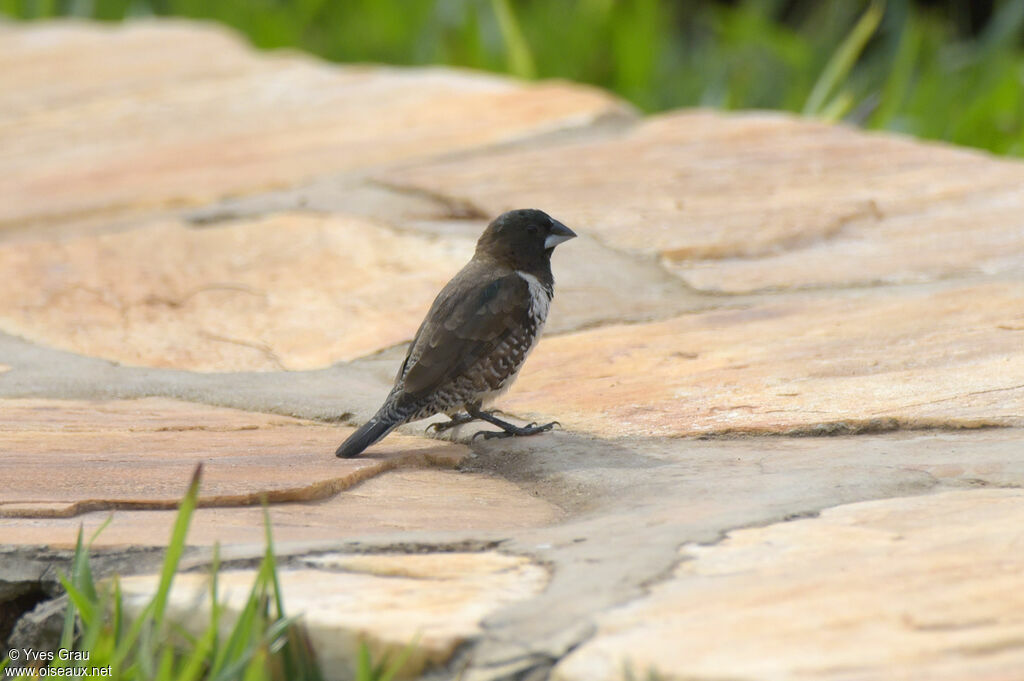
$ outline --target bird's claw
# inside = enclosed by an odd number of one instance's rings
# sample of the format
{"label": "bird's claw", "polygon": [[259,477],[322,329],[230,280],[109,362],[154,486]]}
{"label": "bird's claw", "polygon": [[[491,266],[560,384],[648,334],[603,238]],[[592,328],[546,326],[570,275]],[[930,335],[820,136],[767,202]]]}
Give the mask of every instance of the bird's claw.
{"label": "bird's claw", "polygon": [[448,422],[437,422],[429,424],[424,431],[427,433],[440,433],[475,420],[470,416],[465,414],[457,414],[451,417]]}
{"label": "bird's claw", "polygon": [[505,431],[499,431],[479,430],[471,437],[471,442],[475,440],[478,436],[483,436],[484,441],[496,438],[507,437],[511,437],[512,434]]}
{"label": "bird's claw", "polygon": [[498,431],[482,430],[477,432],[472,436],[471,441],[475,441],[478,436],[482,436],[484,440],[532,435],[549,431],[556,425],[561,426],[560,422],[554,421],[546,424],[540,425],[534,422],[522,427],[517,427],[513,430],[502,430]]}

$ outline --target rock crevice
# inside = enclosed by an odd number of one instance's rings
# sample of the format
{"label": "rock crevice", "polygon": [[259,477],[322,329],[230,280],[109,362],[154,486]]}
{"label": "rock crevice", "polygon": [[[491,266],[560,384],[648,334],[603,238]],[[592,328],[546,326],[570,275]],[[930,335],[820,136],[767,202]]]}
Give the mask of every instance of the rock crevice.
{"label": "rock crevice", "polygon": [[[778,114],[685,111],[644,118],[609,94],[567,83],[528,84],[464,71],[327,65],[297,55],[259,54],[217,28],[184,22],[146,21],[113,28],[60,22],[0,28],[0,217],[0,275],[14,293],[0,300],[0,456],[7,485],[0,495],[0,620],[54,595],[80,526],[88,534],[114,515],[94,546],[96,575],[119,573],[134,604],[149,595],[178,500],[197,461],[206,471],[175,604],[201,585],[219,542],[227,581],[244,587],[263,551],[266,498],[289,610],[303,612],[332,679],[345,679],[358,640],[367,640],[376,654],[402,649],[422,631],[411,672],[434,681],[600,681],[655,670],[666,679],[735,678],[823,680],[1012,678],[1023,666],[1018,527],[1024,510],[1022,300],[1024,296],[1024,165],[977,153]],[[557,292],[546,334],[501,408],[525,420],[560,420],[564,430],[512,441],[471,441],[474,423],[441,441],[423,438],[423,423],[407,425],[354,461],[338,461],[332,451],[385,397],[407,342],[439,289],[466,260],[489,217],[519,206],[545,209],[581,235],[553,258]],[[22,618],[21,643],[59,620],[59,603],[50,600]],[[192,607],[175,610],[185,624],[203,613]]]}

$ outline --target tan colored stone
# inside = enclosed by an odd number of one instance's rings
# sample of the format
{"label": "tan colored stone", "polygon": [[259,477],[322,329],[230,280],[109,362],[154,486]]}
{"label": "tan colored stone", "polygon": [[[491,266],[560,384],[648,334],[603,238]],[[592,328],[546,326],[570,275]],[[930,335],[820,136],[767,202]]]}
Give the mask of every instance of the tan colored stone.
{"label": "tan colored stone", "polygon": [[202,203],[223,197],[293,184],[326,172],[351,170],[509,141],[557,129],[577,127],[609,113],[628,115],[623,105],[605,93],[587,87],[560,83],[523,85],[504,78],[465,71],[329,65],[294,53],[258,54],[233,35],[207,24],[137,21],[114,27],[57,21],[7,32],[0,48],[0,146],[0,228],[32,228],[50,223]]}
{"label": "tan colored stone", "polygon": [[374,575],[384,577],[398,577],[420,579],[440,579],[447,580],[472,578],[481,572],[499,572],[508,568],[510,564],[509,557],[499,553],[463,554],[473,556],[472,561],[451,560],[450,554],[425,554],[413,556],[405,554],[334,554],[318,555],[305,559],[305,564],[316,568]]}
{"label": "tan colored stone", "polygon": [[[511,482],[483,475],[431,469],[401,469],[382,473],[327,499],[270,505],[269,512],[275,542],[331,540],[389,532],[510,530],[550,525],[563,517],[562,510],[525,492]],[[30,518],[0,517],[0,545],[45,545],[67,548],[73,547],[80,525],[88,538],[113,516],[93,543],[94,549],[130,546],[166,546],[176,515],[176,510],[121,510],[88,512],[71,518]],[[199,546],[240,544],[259,545],[264,541],[263,512],[259,505],[243,507],[197,509],[188,534],[188,545]],[[17,504],[3,504],[0,509],[14,510]],[[55,504],[54,512],[64,511],[64,505]],[[38,512],[39,503],[25,506]]]}
{"label": "tan colored stone", "polygon": [[660,255],[673,271],[698,288],[725,291],[930,279],[969,271],[1000,271],[1024,266],[1024,163],[993,159],[981,153],[769,113],[731,114],[696,111],[654,116],[621,137],[428,163],[382,175],[392,182],[470,202],[491,214],[520,205],[535,205],[551,212],[582,234],[593,235],[612,247]]}
{"label": "tan colored stone", "polygon": [[225,507],[258,506],[264,496],[271,502],[324,500],[366,479],[399,466],[455,465],[466,453],[465,447],[393,434],[361,458],[339,461],[332,452],[353,429],[313,424],[294,419],[152,398],[105,402],[69,402],[50,400],[5,400],[0,415],[0,440],[5,476],[19,483],[0,488],[0,517],[67,517],[102,509],[173,509],[184,493],[196,464],[204,463],[200,504]]}
{"label": "tan colored stone", "polygon": [[920,212],[891,215],[876,225],[874,220],[852,222],[843,226],[833,235],[752,259],[740,257],[717,260],[685,261],[663,260],[666,267],[698,290],[736,292],[860,284],[924,282],[953,276],[1010,272],[1024,268],[1020,212],[1024,201],[999,196],[983,207],[965,200],[964,205],[921,206]]}
{"label": "tan colored stone", "polygon": [[1021,302],[1024,298],[1024,283],[1008,282],[943,289],[872,291],[842,295],[791,297],[742,309],[705,312],[647,324],[613,326],[542,340],[512,392],[499,402],[509,412],[538,419],[556,418],[568,429],[604,435],[693,435],[736,432],[769,433],[928,427],[972,427],[997,424],[1020,424],[1024,418],[1024,363]]}
{"label": "tan colored stone", "polygon": [[1021,528],[1024,524],[1024,493],[1020,490],[981,490],[859,503],[825,511],[821,517],[733,532],[719,545],[684,547],[684,561],[669,580],[652,588],[649,596],[601,615],[598,634],[562,661],[554,670],[555,681],[618,681],[628,665],[639,679],[652,668],[661,680],[720,679],[866,681],[900,679],[941,679],[945,681],[1009,680],[1019,678],[1024,660],[1024,553],[1020,549]]}
{"label": "tan colored stone", "polygon": [[[338,555],[330,571],[322,569],[281,570],[280,579],[288,614],[300,613],[327,679],[351,680],[360,643],[367,642],[376,660],[388,654],[392,659],[414,641],[416,647],[400,678],[414,678],[427,666],[445,662],[459,645],[481,634],[481,621],[498,608],[539,594],[547,582],[547,572],[525,558],[489,553],[449,553],[432,555],[388,555],[363,557],[354,561]],[[169,602],[167,614],[195,633],[209,625],[207,577],[194,573],[177,575]],[[257,573],[253,570],[221,572],[218,586],[226,601],[222,623],[227,628],[242,607]],[[153,595],[158,576],[125,577],[120,581],[128,612],[137,613]]]}
{"label": "tan colored stone", "polygon": [[444,240],[401,234],[361,219],[332,216],[284,214],[212,228],[193,229],[174,222],[143,229],[58,241],[19,242],[0,246],[0,279],[18,282],[19,294],[0,300],[0,329],[44,344],[128,364],[207,371],[311,369],[351,359],[410,339],[440,288],[472,256],[474,245],[469,239]]}

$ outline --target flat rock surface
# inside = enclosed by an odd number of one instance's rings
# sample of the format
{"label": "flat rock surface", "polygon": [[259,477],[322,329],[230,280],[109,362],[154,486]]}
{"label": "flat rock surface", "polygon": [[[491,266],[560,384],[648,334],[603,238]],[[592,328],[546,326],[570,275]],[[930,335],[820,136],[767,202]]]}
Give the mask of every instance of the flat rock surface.
{"label": "flat rock surface", "polygon": [[[546,570],[526,559],[491,553],[451,553],[431,556],[383,555],[357,558],[322,556],[309,560],[314,569],[283,569],[278,576],[291,608],[303,613],[302,620],[321,664],[331,678],[343,678],[363,641],[368,644],[375,659],[398,655],[414,641],[416,647],[403,673],[407,679],[426,665],[447,660],[457,646],[480,633],[480,620],[507,603],[529,598],[543,589],[547,579]],[[197,607],[196,596],[208,592],[207,577],[197,574],[178,575],[167,608],[197,635],[209,624],[202,599]],[[225,621],[242,610],[257,571],[223,571],[218,578],[218,587],[225,596]],[[141,611],[156,585],[158,576],[139,576],[121,580],[128,613]]]}
{"label": "flat rock surface", "polygon": [[[565,515],[558,506],[522,490],[514,484],[485,474],[467,474],[447,469],[408,467],[377,473],[355,486],[344,488],[344,480],[317,490],[323,498],[271,504],[268,511],[275,539],[280,542],[304,542],[325,541],[387,533],[424,531],[473,532],[530,528],[555,523]],[[3,515],[6,505],[0,505],[0,544],[31,546],[43,543],[53,548],[74,548],[79,527],[84,528],[85,536],[90,536],[111,519],[92,544],[96,550],[167,545],[176,515],[175,510],[133,510],[129,504],[111,510],[82,512],[72,517],[48,518],[44,514],[49,511],[67,513],[67,504],[33,504],[11,504],[8,516]],[[197,509],[189,533],[190,546],[233,545],[259,546],[265,539],[263,510],[257,498],[250,498],[251,503]],[[254,485],[259,481],[254,476],[246,481]]]}
{"label": "flat rock surface", "polygon": [[727,292],[929,280],[956,274],[1019,270],[1024,266],[1024,219],[1019,212],[1024,169],[1019,163],[996,160],[976,152],[886,135],[868,135],[847,127],[824,125],[773,113],[740,114],[725,119],[718,113],[697,111],[655,116],[626,134],[601,142],[585,141],[484,157],[428,163],[386,174],[387,180],[408,188],[456,197],[492,214],[523,204],[543,206],[616,248],[660,255],[673,271],[698,289]]}
{"label": "flat rock surface", "polygon": [[[410,339],[437,292],[473,254],[473,243],[400,234],[365,220],[305,214],[281,214],[266,218],[203,228],[170,222],[144,229],[51,242],[41,241],[0,246],[0,276],[24,284],[24,294],[0,302],[0,329],[53,346],[126,364],[208,371],[311,369],[354,358]],[[111,260],[124,265],[115,269],[108,267]]]}
{"label": "flat rock surface", "polygon": [[736,310],[704,312],[646,324],[610,326],[542,341],[513,394],[503,402],[509,410],[536,418],[558,418],[566,428],[602,435],[699,435],[737,432],[819,434],[841,431],[1024,424],[1024,330],[1024,285],[1018,280],[977,285],[791,297]]}
{"label": "flat rock surface", "polygon": [[686,560],[647,596],[601,617],[597,636],[557,665],[553,678],[559,681],[620,680],[624,665],[639,674],[654,670],[660,679],[819,679],[823,680],[917,678],[944,679],[1012,679],[1024,665],[1024,598],[1018,588],[1024,567],[1020,528],[1024,525],[1024,494],[1019,490],[991,490],[859,503],[831,509],[814,518],[733,532],[716,546],[687,546],[681,551]]}
{"label": "flat rock surface", "polygon": [[4,400],[0,444],[4,452],[4,468],[18,484],[0,490],[0,517],[68,517],[87,511],[119,508],[172,509],[184,493],[196,464],[204,464],[201,506],[259,506],[262,496],[273,502],[323,500],[374,475],[402,465],[437,465],[452,467],[467,453],[465,447],[396,436],[366,457],[338,461],[331,453],[352,430],[285,418],[158,399],[102,402],[66,402],[43,400]]}
{"label": "flat rock surface", "polygon": [[[0,276],[12,292],[0,305],[0,594],[56,594],[80,525],[90,535],[114,515],[93,545],[96,575],[119,573],[135,604],[148,596],[180,497],[197,463],[205,464],[200,497],[174,602],[179,618],[194,623],[205,613],[190,600],[219,542],[232,600],[247,589],[263,547],[263,498],[267,498],[288,609],[304,615],[330,679],[350,679],[359,641],[384,654],[421,637],[408,673],[433,681],[523,681],[638,678],[793,679],[1016,679],[1020,668],[1024,454],[1024,165],[970,151],[777,114],[682,111],[644,118],[605,92],[564,83],[527,83],[466,71],[327,64],[289,52],[258,53],[221,29],[187,22],[144,21],[115,26],[65,22],[0,26]],[[430,440],[422,422],[404,425],[354,461],[334,458],[335,446],[378,408],[432,297],[470,256],[476,237],[495,213],[520,206],[545,209],[580,233],[553,256],[557,292],[544,337],[501,406],[510,420],[559,420],[562,428],[533,438],[474,441],[475,423]]]}
{"label": "flat rock surface", "polygon": [[292,52],[259,56],[220,28],[162,21],[103,27],[65,22],[6,34],[0,52],[5,67],[0,78],[0,178],[0,230],[44,227],[76,221],[92,224],[121,215],[207,202],[232,195],[272,189],[330,171],[354,169],[499,143],[548,131],[580,126],[603,115],[628,115],[626,108],[601,91],[569,84],[524,86],[491,76],[434,69],[403,70],[372,66],[332,67]]}

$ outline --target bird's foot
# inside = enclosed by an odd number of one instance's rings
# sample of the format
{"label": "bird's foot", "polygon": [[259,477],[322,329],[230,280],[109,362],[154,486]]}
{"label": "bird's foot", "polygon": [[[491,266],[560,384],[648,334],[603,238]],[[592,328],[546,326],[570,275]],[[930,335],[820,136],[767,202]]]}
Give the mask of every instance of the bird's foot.
{"label": "bird's foot", "polygon": [[532,435],[550,430],[556,425],[561,425],[556,421],[541,425],[534,422],[524,426],[517,426],[494,416],[493,412],[481,411],[479,404],[474,405],[467,405],[467,412],[474,418],[483,420],[502,429],[501,431],[479,431],[471,438],[475,440],[477,436],[482,436],[487,439]]}
{"label": "bird's foot", "polygon": [[486,440],[511,437],[527,436],[549,431],[556,425],[562,425],[558,422],[554,421],[549,423],[540,425],[534,422],[522,427],[507,423],[502,425],[503,430],[499,431],[479,431],[475,433],[472,439],[475,440],[477,436],[482,436]]}
{"label": "bird's foot", "polygon": [[475,420],[473,416],[467,413],[457,413],[447,422],[441,422],[429,424],[426,429],[427,434],[428,432],[440,433],[455,427]]}

